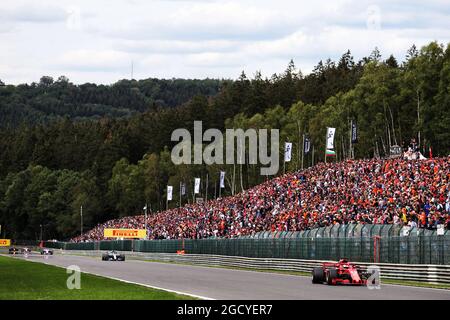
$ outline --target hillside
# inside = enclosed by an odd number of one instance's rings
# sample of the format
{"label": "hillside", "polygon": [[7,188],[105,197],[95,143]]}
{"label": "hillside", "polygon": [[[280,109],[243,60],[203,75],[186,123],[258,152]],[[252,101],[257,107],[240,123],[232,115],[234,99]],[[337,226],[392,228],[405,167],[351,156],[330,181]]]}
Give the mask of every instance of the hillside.
{"label": "hillside", "polygon": [[[419,49],[412,45],[402,63],[392,56],[384,60],[376,49],[367,57],[355,62],[349,51],[336,61],[320,61],[310,74],[304,76],[291,61],[285,71],[264,79],[258,71],[251,79],[243,72],[237,80],[208,84],[200,82],[198,90],[208,90],[194,96],[195,89],[171,87],[158,93],[144,92],[144,81],[120,82],[112,86],[90,85],[75,86],[61,79],[53,83],[48,79],[39,84],[1,87],[2,97],[0,101],[3,122],[17,110],[17,120],[0,129],[0,223],[5,236],[16,238],[37,238],[41,224],[47,237],[66,239],[80,232],[79,213],[82,205],[85,229],[106,221],[141,212],[145,203],[151,204],[154,212],[165,209],[167,185],[174,186],[174,200],[169,202],[169,208],[179,207],[179,183],[186,183],[188,196],[181,199],[182,206],[192,197],[193,178],[200,177],[202,184],[199,197],[211,199],[217,187],[219,172],[226,171],[226,184],[222,196],[232,196],[272,178],[259,175],[261,164],[235,165],[174,165],[171,159],[171,148],[177,143],[170,140],[174,129],[185,128],[192,133],[194,120],[202,121],[203,131],[209,128],[280,129],[280,155],[285,142],[292,142],[292,160],[284,165],[281,155],[277,175],[298,170],[324,161],[326,127],[336,128],[335,145],[336,161],[340,162],[349,158],[364,159],[387,157],[392,145],[405,146],[413,137],[424,156],[446,157],[450,152],[450,46],[432,42]],[[103,114],[79,119],[76,110],[69,107],[60,120],[56,111],[63,101],[78,104],[100,103],[107,105],[102,111],[129,110],[117,117]],[[350,147],[349,136],[351,120],[358,125],[358,140]],[[38,109],[46,110],[42,119],[36,116],[25,122],[20,109],[41,113]],[[309,137],[311,144],[311,151],[301,158],[302,136]],[[163,91],[175,95],[164,98]],[[154,107],[161,98],[160,107]],[[190,84],[180,79],[180,84]],[[153,101],[153,107],[146,108]]]}
{"label": "hillside", "polygon": [[211,79],[197,80],[174,79],[170,80],[151,79],[139,80],[122,80],[110,85],[100,85],[89,83],[78,85],[73,84],[66,77],[62,76],[55,81],[50,77],[44,75],[38,83],[15,85],[0,85],[0,127],[14,127],[22,123],[33,124],[41,124],[60,119],[67,118],[79,121],[84,120],[97,120],[104,117],[115,118],[126,118],[139,113],[162,108],[179,106],[187,102],[196,95],[213,96],[217,94],[224,81]]}

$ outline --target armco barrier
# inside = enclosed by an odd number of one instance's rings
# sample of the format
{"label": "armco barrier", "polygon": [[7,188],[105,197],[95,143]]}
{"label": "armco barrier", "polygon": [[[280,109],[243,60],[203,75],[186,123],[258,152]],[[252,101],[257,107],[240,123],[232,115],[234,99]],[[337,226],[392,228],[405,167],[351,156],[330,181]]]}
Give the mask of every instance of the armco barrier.
{"label": "armco barrier", "polygon": [[[157,253],[131,252],[123,251],[128,259],[132,259],[158,261],[190,264],[204,266],[215,266],[267,270],[305,272],[310,272],[313,267],[321,265],[325,260],[278,259],[274,258],[250,258],[246,257],[196,254],[188,254],[182,255],[166,253]],[[387,279],[394,279],[408,281],[416,281],[443,284],[450,284],[450,265],[401,264],[377,263],[379,264],[359,262],[357,264],[361,265],[363,269],[375,265],[380,267],[381,277]],[[87,255],[101,257],[102,251],[95,250],[64,250],[55,250],[55,254]]]}
{"label": "armco barrier", "polygon": [[318,234],[319,229],[306,232],[286,233],[281,232],[265,233],[261,236],[234,238],[230,239],[218,238],[174,240],[135,240],[88,242],[81,243],[45,242],[46,247],[69,250],[117,250],[154,253],[175,253],[183,248],[188,254],[198,254],[228,256],[237,256],[253,258],[270,258],[312,260],[337,260],[344,257],[354,261],[405,264],[419,264],[450,265],[450,234],[442,235],[427,234],[427,230],[405,236],[399,235],[386,235],[378,236],[379,232],[375,233],[370,233],[363,237],[360,232],[356,237],[353,230],[352,236],[340,237],[338,233],[334,235],[326,234]]}

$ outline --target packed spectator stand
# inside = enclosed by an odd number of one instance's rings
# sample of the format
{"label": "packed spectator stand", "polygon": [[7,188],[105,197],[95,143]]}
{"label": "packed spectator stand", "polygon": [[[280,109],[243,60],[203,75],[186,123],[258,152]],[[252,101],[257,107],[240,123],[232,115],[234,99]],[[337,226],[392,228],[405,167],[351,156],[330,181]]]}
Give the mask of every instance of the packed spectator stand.
{"label": "packed spectator stand", "polygon": [[[232,196],[217,199],[198,204],[188,204],[183,207],[149,214],[147,218],[148,239],[165,239],[223,237],[229,238],[247,235],[262,231],[297,231],[336,224],[397,224],[421,228],[436,229],[438,224],[443,224],[445,229],[450,229],[450,157],[420,160],[390,159],[351,160],[334,163],[320,163],[311,168],[283,175]],[[73,239],[74,242],[103,240],[103,228],[136,228],[143,229],[145,225],[144,214],[107,221],[84,234]]]}

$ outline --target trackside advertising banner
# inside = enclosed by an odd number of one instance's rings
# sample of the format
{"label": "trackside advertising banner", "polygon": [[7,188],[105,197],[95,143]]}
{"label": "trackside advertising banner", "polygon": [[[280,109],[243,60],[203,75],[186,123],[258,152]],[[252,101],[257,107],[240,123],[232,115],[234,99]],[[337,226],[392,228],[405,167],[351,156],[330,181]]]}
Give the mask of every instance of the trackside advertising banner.
{"label": "trackside advertising banner", "polygon": [[170,201],[172,200],[173,186],[167,186],[167,200]]}
{"label": "trackside advertising banner", "polygon": [[326,147],[327,150],[333,150],[334,148],[334,144],[335,128],[327,128],[327,132]]}
{"label": "trackside advertising banner", "polygon": [[354,144],[358,142],[358,137],[357,126],[356,121],[351,120],[351,142]]}
{"label": "trackside advertising banner", "polygon": [[222,171],[220,173],[220,188],[225,188],[225,173],[226,172]]}
{"label": "trackside advertising banner", "polygon": [[195,178],[194,187],[194,194],[199,194],[200,192],[200,178]]}
{"label": "trackside advertising banner", "polygon": [[11,242],[11,240],[9,239],[0,239],[0,247],[3,246],[10,246]]}
{"label": "trackside advertising banner", "polygon": [[144,229],[111,229],[105,228],[104,231],[104,237],[107,238],[122,238],[135,239],[139,239],[146,238],[146,230]]}
{"label": "trackside advertising banner", "polygon": [[285,162],[289,162],[291,161],[292,149],[292,143],[288,142],[286,142],[285,145]]}

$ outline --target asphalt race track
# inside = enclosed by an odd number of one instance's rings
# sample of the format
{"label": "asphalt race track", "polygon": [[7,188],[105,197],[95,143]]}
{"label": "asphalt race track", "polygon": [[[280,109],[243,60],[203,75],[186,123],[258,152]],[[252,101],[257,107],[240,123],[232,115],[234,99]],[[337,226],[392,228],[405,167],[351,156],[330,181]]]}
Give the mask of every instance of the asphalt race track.
{"label": "asphalt race track", "polygon": [[402,299],[410,300],[439,299],[450,300],[450,290],[445,290],[389,285],[382,285],[379,290],[370,290],[366,287],[313,285],[309,277],[218,268],[129,260],[122,262],[101,261],[101,258],[66,255],[43,256],[33,254],[25,258],[21,255],[17,257],[33,261],[64,267],[75,265],[80,267],[81,271],[103,276],[151,286],[159,288],[211,299],[261,299],[265,300],[284,299]]}

